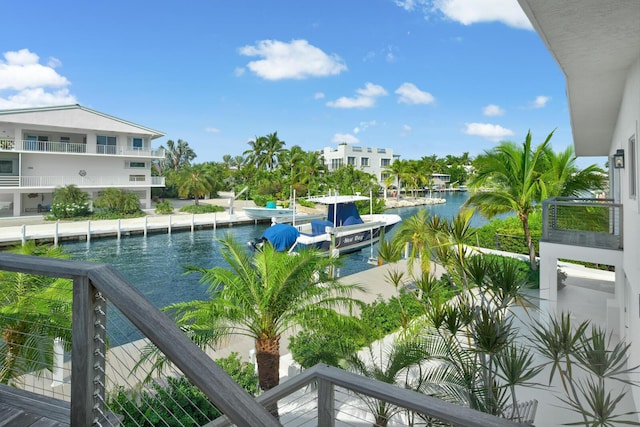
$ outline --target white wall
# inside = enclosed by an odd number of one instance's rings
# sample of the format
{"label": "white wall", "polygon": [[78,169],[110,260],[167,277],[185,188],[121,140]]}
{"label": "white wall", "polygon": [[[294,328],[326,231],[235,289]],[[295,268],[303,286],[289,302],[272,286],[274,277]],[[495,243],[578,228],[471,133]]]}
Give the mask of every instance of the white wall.
{"label": "white wall", "polygon": [[[629,72],[626,84],[624,97],[621,106],[611,146],[610,155],[620,148],[625,150],[625,168],[620,171],[621,199],[624,205],[623,213],[624,229],[624,252],[623,256],[624,274],[621,280],[628,283],[627,293],[625,296],[627,311],[625,316],[628,321],[627,337],[640,337],[640,241],[638,237],[640,233],[640,180],[637,175],[640,171],[640,163],[638,159],[638,148],[640,144],[639,126],[640,118],[640,57],[631,68]],[[640,339],[630,339],[631,351],[630,366],[640,365]],[[636,199],[629,198],[629,178],[631,161],[636,163]],[[628,155],[628,140],[635,135],[636,142],[636,159],[631,159]],[[640,408],[640,390],[636,387],[632,387],[636,408]],[[634,380],[640,381],[640,373],[636,373]]]}

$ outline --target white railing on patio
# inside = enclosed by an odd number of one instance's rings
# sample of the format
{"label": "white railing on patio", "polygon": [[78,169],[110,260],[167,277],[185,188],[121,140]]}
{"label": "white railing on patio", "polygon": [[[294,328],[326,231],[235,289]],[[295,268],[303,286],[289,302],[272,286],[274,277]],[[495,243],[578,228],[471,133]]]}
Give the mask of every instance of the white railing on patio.
{"label": "white railing on patio", "polygon": [[129,186],[139,186],[143,187],[156,186],[164,186],[164,177],[147,177],[139,175],[132,177],[126,176],[24,176],[20,178],[20,187],[48,187],[52,188],[70,185],[75,185],[79,187],[118,186],[128,187]]}
{"label": "white railing on patio", "polygon": [[[88,153],[94,154],[87,150],[87,144],[83,143],[75,143],[55,141],[36,141],[24,140],[0,139],[0,151],[27,152],[67,153],[80,154]],[[95,154],[114,155],[132,157],[152,157],[163,158],[165,154],[163,149],[140,148],[131,146],[114,146],[96,145]]]}

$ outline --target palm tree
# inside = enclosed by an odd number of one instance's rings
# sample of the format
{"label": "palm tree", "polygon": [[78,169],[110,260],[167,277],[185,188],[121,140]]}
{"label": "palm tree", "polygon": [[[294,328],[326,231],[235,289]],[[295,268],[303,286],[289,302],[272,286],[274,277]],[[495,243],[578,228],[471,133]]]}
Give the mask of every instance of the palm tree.
{"label": "palm tree", "polygon": [[549,147],[545,155],[545,165],[543,169],[546,171],[542,179],[547,196],[554,196],[577,197],[581,195],[587,190],[603,190],[607,179],[606,172],[593,163],[582,170],[575,165],[576,157],[572,146],[568,146],[565,150],[558,153],[553,152]]}
{"label": "palm tree", "polygon": [[544,156],[547,151],[549,142],[554,132],[550,133],[542,144],[536,147],[532,147],[532,135],[528,132],[522,147],[510,142],[504,142],[476,159],[477,172],[469,185],[480,190],[471,195],[464,205],[475,207],[484,215],[489,218],[501,213],[515,212],[522,224],[526,243],[529,250],[530,265],[533,270],[537,269],[535,249],[531,236],[529,224],[529,215],[535,208],[535,204],[540,201],[544,193],[542,179],[543,172],[541,168],[545,161]]}
{"label": "palm tree", "polygon": [[[415,388],[409,379],[408,373],[412,367],[416,367],[428,357],[424,347],[420,343],[409,341],[397,341],[383,351],[382,345],[378,357],[372,346],[368,348],[369,357],[365,359],[356,353],[345,359],[345,364],[348,369],[356,373],[382,382],[411,388]],[[361,397],[375,418],[374,427],[386,427],[391,418],[403,410],[388,402],[365,396]],[[404,379],[403,384],[397,384]]]}
{"label": "palm tree", "polygon": [[185,167],[189,167],[191,165],[191,161],[196,158],[196,154],[186,141],[179,139],[176,144],[173,140],[167,140],[167,147],[161,146],[161,148],[165,150],[165,158],[162,163],[162,168],[172,170],[176,172]]}
{"label": "palm tree", "polygon": [[396,197],[397,199],[399,197],[401,185],[401,181],[405,175],[407,171],[409,164],[407,160],[397,160],[392,163],[384,169],[384,172],[391,176],[395,177],[396,184],[397,188]]}
{"label": "palm tree", "polygon": [[335,315],[335,308],[348,307],[361,304],[350,296],[353,291],[363,289],[358,285],[342,284],[326,275],[327,267],[334,265],[337,260],[322,256],[312,251],[304,251],[295,256],[278,252],[268,244],[252,256],[247,253],[246,247],[228,236],[220,241],[222,246],[221,253],[231,268],[216,267],[209,269],[190,266],[187,271],[203,273],[201,281],[209,286],[209,300],[173,304],[165,309],[174,317],[179,325],[189,333],[196,343],[202,346],[213,345],[225,337],[237,334],[254,338],[255,344],[260,388],[267,390],[279,384],[280,341],[283,333],[310,320],[318,319],[331,314]]}
{"label": "palm tree", "polygon": [[[7,385],[23,374],[51,368],[53,364],[53,344],[55,338],[61,338],[68,348],[71,342],[72,281],[66,279],[52,278],[14,272],[0,272],[0,328],[2,335],[0,342],[0,383]],[[13,249],[12,252],[23,255],[42,256],[54,258],[68,258],[60,247],[39,246],[33,241],[28,241],[22,246]]]}
{"label": "palm tree", "polygon": [[199,198],[203,197],[215,190],[216,184],[215,180],[210,170],[208,170],[203,164],[183,169],[177,176],[177,183],[179,196],[186,198],[186,197],[193,196],[195,200],[195,205],[199,205]]}

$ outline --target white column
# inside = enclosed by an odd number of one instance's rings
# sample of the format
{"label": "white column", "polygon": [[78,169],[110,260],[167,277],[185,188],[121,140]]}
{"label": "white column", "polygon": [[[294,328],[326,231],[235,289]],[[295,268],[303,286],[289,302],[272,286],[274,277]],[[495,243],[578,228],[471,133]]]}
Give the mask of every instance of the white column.
{"label": "white column", "polygon": [[53,363],[52,382],[51,387],[54,387],[62,385],[64,381],[64,370],[63,372],[64,356],[63,347],[61,338],[55,338],[53,345]]}
{"label": "white column", "polygon": [[552,255],[553,256],[540,256],[540,287],[539,291],[541,315],[547,314],[555,317],[557,305],[557,278],[558,258]]}

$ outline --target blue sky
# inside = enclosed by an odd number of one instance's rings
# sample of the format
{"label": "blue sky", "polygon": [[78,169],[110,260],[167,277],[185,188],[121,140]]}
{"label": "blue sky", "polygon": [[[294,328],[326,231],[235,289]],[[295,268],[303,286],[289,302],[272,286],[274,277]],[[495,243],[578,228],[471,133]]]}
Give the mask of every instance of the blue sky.
{"label": "blue sky", "polygon": [[538,143],[556,128],[552,143],[556,150],[572,144],[564,76],[515,0],[288,0],[98,1],[36,0],[6,4],[0,48],[0,109],[77,103],[164,132],[166,136],[155,143],[156,147],[168,139],[188,141],[197,154],[196,162],[220,161],[224,154],[238,155],[248,148],[247,141],[276,131],[288,148],[296,144],[309,151],[344,142],[391,149],[405,159],[418,159],[423,156],[469,153],[474,156],[503,140],[522,141],[529,129]]}

